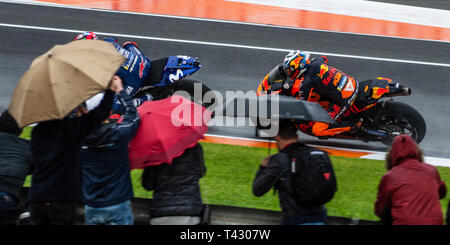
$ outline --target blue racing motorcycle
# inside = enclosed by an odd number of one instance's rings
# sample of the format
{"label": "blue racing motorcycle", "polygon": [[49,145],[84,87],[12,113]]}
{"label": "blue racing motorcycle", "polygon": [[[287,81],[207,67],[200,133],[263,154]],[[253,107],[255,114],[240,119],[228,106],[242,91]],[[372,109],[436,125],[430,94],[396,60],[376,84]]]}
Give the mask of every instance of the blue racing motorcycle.
{"label": "blue racing motorcycle", "polygon": [[[115,74],[123,79],[125,92],[132,97],[135,106],[139,106],[142,102],[150,100],[158,100],[166,98],[170,96],[177,91],[183,91],[187,92],[192,100],[206,107],[214,103],[203,103],[203,98],[206,93],[212,89],[198,81],[185,78],[197,72],[201,67],[199,60],[188,56],[171,56],[151,61],[140,51],[136,43],[132,42],[126,42],[120,45],[115,37],[107,37],[102,40],[112,44],[125,59],[125,61]],[[90,32],[84,32],[76,36],[75,41],[84,39],[93,40],[98,40],[97,34]],[[124,108],[116,97],[112,110],[120,114]]]}
{"label": "blue racing motorcycle", "polygon": [[[201,100],[203,97],[205,93],[212,90],[208,86],[196,80],[186,78],[198,71],[202,67],[198,59],[187,56],[177,55],[179,56],[171,56],[151,61],[151,70],[141,87],[133,97],[133,100],[136,106],[147,100],[158,100],[166,98],[178,91],[184,91],[188,93],[192,100],[198,97],[200,100],[196,102],[206,107],[210,104],[209,103],[205,103]],[[201,88],[201,96],[195,96],[195,84],[199,84],[198,88]]]}
{"label": "blue racing motorcycle", "polygon": [[[116,73],[124,82],[124,88],[127,94],[132,96],[135,106],[138,106],[145,101],[165,99],[177,91],[185,91],[189,95],[190,99],[206,107],[212,103],[203,104],[202,97],[211,89],[197,80],[185,79],[199,70],[201,65],[198,59],[187,56],[177,55],[179,56],[171,56],[151,61],[142,53],[134,42],[127,42],[120,46],[117,39],[113,37],[102,39],[112,44],[124,56],[125,61]],[[113,106],[113,110],[120,114],[123,109],[118,99],[116,99]],[[195,91],[196,87],[199,91]]]}

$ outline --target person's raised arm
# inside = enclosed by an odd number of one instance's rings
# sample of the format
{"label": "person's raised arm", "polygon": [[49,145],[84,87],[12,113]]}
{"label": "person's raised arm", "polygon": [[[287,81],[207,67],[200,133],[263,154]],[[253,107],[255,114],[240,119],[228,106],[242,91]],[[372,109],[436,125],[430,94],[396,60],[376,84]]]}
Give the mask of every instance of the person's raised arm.
{"label": "person's raised arm", "polygon": [[253,194],[256,196],[261,196],[268,192],[278,181],[283,173],[283,167],[282,169],[283,162],[289,160],[285,153],[278,153],[278,154],[264,158],[256,175],[253,181]]}
{"label": "person's raised arm", "polygon": [[125,111],[122,117],[122,120],[115,129],[119,132],[118,133],[127,138],[127,140],[131,140],[135,134],[138,129],[140,121],[140,119],[137,110],[132,101],[130,96],[123,90],[122,91],[118,93],[117,97],[120,102],[124,107]]}
{"label": "person's raised arm", "polygon": [[101,122],[108,118],[111,110],[115,94],[116,94],[123,90],[122,80],[118,76],[114,76],[108,86],[108,88],[105,92],[102,100],[99,105],[94,109],[86,114],[82,115],[81,117],[75,118],[70,120],[70,125],[71,129],[77,138],[83,138],[90,134]]}

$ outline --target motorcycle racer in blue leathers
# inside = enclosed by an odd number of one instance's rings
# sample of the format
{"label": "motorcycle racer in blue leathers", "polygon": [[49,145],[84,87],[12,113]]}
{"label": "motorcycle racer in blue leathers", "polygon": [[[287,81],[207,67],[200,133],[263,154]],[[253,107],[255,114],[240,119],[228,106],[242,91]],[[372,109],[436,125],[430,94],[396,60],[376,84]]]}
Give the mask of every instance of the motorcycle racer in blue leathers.
{"label": "motorcycle racer in blue leathers", "polygon": [[[137,44],[133,42],[126,42],[122,45],[118,44],[118,40],[114,37],[104,38],[103,40],[112,44],[125,59],[125,61],[116,73],[124,82],[124,89],[128,96],[132,96],[138,92],[141,87],[145,82],[145,80],[150,72],[151,68],[151,62],[138,48]],[[93,40],[97,40],[99,39],[95,33],[91,32],[84,32],[76,36],[75,40],[80,40],[84,39]],[[116,98],[113,107],[113,111],[120,112],[123,108],[120,103],[121,102]]]}
{"label": "motorcycle racer in blue leathers", "polygon": [[[139,49],[136,43],[132,42],[126,42],[122,45],[118,44],[117,38],[112,37],[102,39],[112,44],[125,59],[125,61],[116,73],[124,82],[124,91],[133,98],[133,102],[136,107],[146,101],[162,99],[172,95],[175,91],[182,90],[188,92],[192,98],[193,96],[195,84],[199,81],[185,79],[199,70],[201,66],[199,59],[184,55],[170,56],[154,60],[147,58]],[[75,40],[88,39],[95,40],[99,39],[95,33],[91,32],[83,32],[76,37]],[[122,115],[124,108],[116,98],[113,107],[113,111]],[[201,83],[201,91],[207,92],[211,90],[206,86]]]}

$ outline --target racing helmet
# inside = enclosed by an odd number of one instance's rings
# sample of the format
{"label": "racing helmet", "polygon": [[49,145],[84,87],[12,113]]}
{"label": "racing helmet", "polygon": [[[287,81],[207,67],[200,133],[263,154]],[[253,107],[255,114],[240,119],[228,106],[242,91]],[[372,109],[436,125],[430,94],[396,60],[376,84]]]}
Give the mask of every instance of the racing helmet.
{"label": "racing helmet", "polygon": [[74,41],[86,39],[89,40],[97,40],[99,39],[95,33],[93,32],[89,32],[88,31],[78,34],[74,40]]}
{"label": "racing helmet", "polygon": [[310,54],[299,50],[293,50],[288,53],[285,57],[283,64],[284,71],[285,71],[287,76],[293,80],[295,80],[304,72],[305,72],[310,62]]}

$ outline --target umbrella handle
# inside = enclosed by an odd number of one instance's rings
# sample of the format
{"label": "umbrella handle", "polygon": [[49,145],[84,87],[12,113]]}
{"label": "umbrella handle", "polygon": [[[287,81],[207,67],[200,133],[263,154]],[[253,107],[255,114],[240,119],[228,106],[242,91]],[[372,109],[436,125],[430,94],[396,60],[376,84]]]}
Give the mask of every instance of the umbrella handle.
{"label": "umbrella handle", "polygon": [[271,148],[271,142],[269,139],[268,144],[269,142],[268,147],[268,156],[270,156]]}

